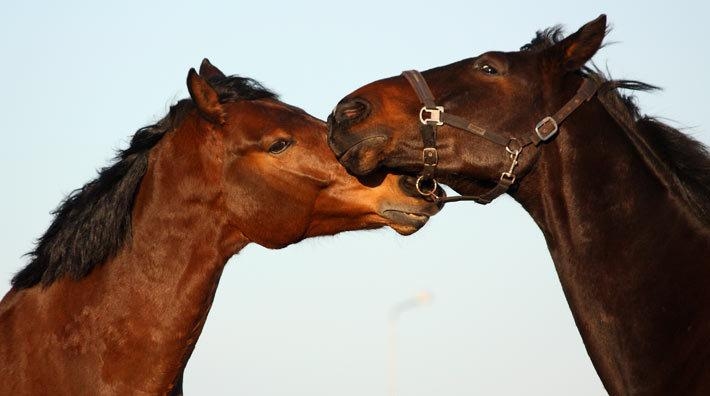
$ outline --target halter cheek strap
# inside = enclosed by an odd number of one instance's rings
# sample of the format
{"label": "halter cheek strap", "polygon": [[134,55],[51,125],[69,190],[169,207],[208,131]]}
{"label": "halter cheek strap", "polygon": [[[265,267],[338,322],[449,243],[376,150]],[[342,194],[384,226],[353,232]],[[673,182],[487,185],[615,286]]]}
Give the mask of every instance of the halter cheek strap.
{"label": "halter cheek strap", "polygon": [[[434,174],[438,161],[438,155],[436,147],[436,127],[445,124],[441,119],[441,115],[444,114],[444,107],[435,105],[435,100],[431,91],[423,76],[417,70],[413,70],[403,72],[404,77],[409,81],[423,105],[419,113],[419,119],[422,124],[420,131],[424,145],[423,152],[423,168],[420,179],[417,184],[417,189],[421,191],[421,180],[434,180]],[[437,191],[435,182],[431,192]]]}
{"label": "halter cheek strap", "polygon": [[[506,192],[516,180],[515,169],[518,163],[518,158],[523,149],[532,144],[537,145],[550,139],[558,132],[560,124],[583,103],[590,100],[598,91],[599,85],[591,79],[584,79],[576,94],[561,108],[553,115],[545,117],[537,123],[532,132],[520,138],[504,136],[476,125],[461,117],[445,112],[444,106],[437,106],[433,94],[421,73],[415,70],[409,70],[402,73],[414,90],[423,105],[419,112],[419,119],[422,125],[420,130],[424,146],[422,154],[423,169],[416,182],[416,188],[421,195],[430,197],[439,202],[452,202],[466,200],[472,200],[481,204],[486,204]],[[436,193],[438,185],[434,177],[439,158],[436,147],[436,128],[445,124],[478,136],[504,147],[511,161],[508,170],[502,173],[495,187],[483,194],[475,196],[471,195],[448,197],[439,197]]]}

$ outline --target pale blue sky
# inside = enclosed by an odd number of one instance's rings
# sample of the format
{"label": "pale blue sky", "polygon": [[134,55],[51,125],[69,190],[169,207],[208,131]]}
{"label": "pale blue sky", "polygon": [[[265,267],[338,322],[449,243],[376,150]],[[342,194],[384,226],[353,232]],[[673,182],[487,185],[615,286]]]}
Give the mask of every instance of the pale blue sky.
{"label": "pale blue sky", "polygon": [[[94,177],[135,130],[162,117],[171,103],[187,95],[184,83],[188,69],[208,57],[226,73],[254,77],[282,95],[282,99],[323,118],[340,98],[362,84],[410,68],[426,69],[490,50],[514,50],[529,40],[536,30],[562,22],[569,33],[604,11],[615,28],[608,39],[617,43],[602,50],[594,60],[610,69],[615,77],[639,79],[666,88],[663,92],[638,97],[644,112],[668,118],[705,143],[710,143],[707,97],[709,82],[707,2],[653,1],[628,5],[621,1],[565,2],[380,1],[280,3],[267,1],[245,2],[122,1],[113,3],[13,1],[0,6],[0,74],[4,78],[0,106],[0,177],[4,185],[0,199],[0,293],[8,290],[10,276],[26,263],[22,256],[48,225],[51,211],[67,193]],[[276,252],[251,245],[228,263],[205,329],[185,373],[186,394],[273,395],[386,395],[386,313],[393,304],[425,289],[436,294],[432,305],[405,313],[400,320],[400,395],[595,395],[603,392],[572,320],[540,231],[518,204],[506,197],[486,207],[467,203],[450,205],[418,234],[404,238],[387,229],[310,240]]]}

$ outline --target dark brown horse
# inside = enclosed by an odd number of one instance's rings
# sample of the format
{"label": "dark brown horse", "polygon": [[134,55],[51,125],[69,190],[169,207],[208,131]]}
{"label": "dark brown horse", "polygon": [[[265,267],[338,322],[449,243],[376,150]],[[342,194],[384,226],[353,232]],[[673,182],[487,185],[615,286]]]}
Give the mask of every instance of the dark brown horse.
{"label": "dark brown horse", "polygon": [[0,395],[160,394],[181,393],[182,374],[207,317],[226,260],[251,242],[276,249],[309,237],[388,225],[404,235],[417,231],[438,208],[436,204],[404,193],[410,188],[396,176],[381,177],[363,184],[343,169],[327,146],[325,123],[292,106],[280,102],[274,94],[250,79],[225,76],[205,60],[199,74],[191,69],[187,81],[191,98],[178,102],[161,122],[137,131],[129,148],[121,152],[115,164],[100,171],[99,177],[70,195],[56,212],[56,218],[30,255],[30,264],[14,277],[12,289],[0,303]]}
{"label": "dark brown horse", "polygon": [[329,119],[329,142],[339,159],[353,174],[364,174],[383,168],[402,173],[422,175],[420,190],[427,195],[435,178],[483,203],[506,191],[530,213],[544,234],[572,313],[593,363],[607,390],[613,394],[710,395],[710,158],[704,145],[655,119],[640,115],[630,98],[620,95],[616,88],[651,89],[648,85],[632,81],[611,81],[596,70],[584,67],[603,42],[607,20],[603,15],[562,40],[559,29],[548,29],[518,52],[492,52],[420,73],[410,72],[364,85],[341,101]]}

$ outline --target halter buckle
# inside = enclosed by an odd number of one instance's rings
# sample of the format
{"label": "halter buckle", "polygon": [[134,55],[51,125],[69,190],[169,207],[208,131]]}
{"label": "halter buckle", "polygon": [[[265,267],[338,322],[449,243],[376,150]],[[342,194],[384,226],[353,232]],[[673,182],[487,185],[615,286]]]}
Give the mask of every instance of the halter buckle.
{"label": "halter buckle", "polygon": [[[437,106],[434,108],[428,108],[424,106],[420,109],[419,118],[421,123],[425,125],[431,125],[428,123],[433,122],[438,126],[445,124],[441,120],[441,114],[444,113],[444,106]],[[424,114],[425,112],[429,113],[429,118],[424,118]]]}
{"label": "halter buckle", "polygon": [[438,163],[438,157],[437,148],[428,147],[423,149],[423,163],[428,166],[436,166]]}
{"label": "halter buckle", "polygon": [[[535,132],[538,137],[541,141],[546,141],[553,137],[557,133],[558,129],[558,125],[554,118],[547,116],[537,123],[535,127]],[[548,123],[551,123],[553,128],[547,135],[543,134],[540,129]]]}

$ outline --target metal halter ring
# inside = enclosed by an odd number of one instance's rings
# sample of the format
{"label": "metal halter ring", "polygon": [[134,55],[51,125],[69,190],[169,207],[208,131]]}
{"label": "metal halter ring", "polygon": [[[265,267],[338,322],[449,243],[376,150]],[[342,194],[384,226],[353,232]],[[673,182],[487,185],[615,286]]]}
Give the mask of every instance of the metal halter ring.
{"label": "metal halter ring", "polygon": [[415,186],[419,194],[423,196],[432,196],[436,197],[435,193],[438,187],[438,182],[434,179],[428,179],[426,180],[431,180],[432,184],[432,188],[429,190],[423,190],[421,184],[422,180],[424,180],[424,176],[419,176],[415,182]]}
{"label": "metal halter ring", "polygon": [[[508,153],[512,155],[516,155],[516,153],[520,153],[523,149],[523,145],[516,138],[512,137],[513,138],[510,138],[505,148]],[[513,146],[518,146],[514,148]]]}

